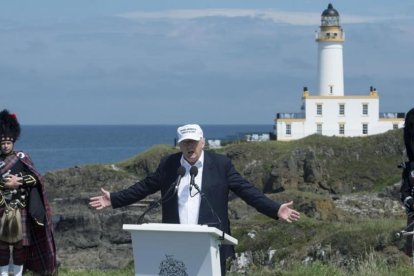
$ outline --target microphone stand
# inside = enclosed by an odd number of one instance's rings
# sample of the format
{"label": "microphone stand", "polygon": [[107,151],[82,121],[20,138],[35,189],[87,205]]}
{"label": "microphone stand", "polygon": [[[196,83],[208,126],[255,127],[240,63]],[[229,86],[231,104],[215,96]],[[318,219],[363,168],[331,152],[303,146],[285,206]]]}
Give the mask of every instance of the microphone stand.
{"label": "microphone stand", "polygon": [[[150,205],[142,214],[138,219],[138,223],[141,224],[144,217],[149,211],[155,208],[161,204],[159,203],[163,203],[168,201],[169,200],[177,193],[178,187],[181,181],[181,179],[185,174],[186,172],[184,167],[180,166],[177,170],[178,177],[177,178],[172,184],[166,192],[159,200],[154,203],[150,204]],[[168,195],[172,190],[172,193],[169,197]]]}
{"label": "microphone stand", "polygon": [[150,211],[159,206],[160,202],[161,199],[157,201],[150,204],[150,205],[141,215],[138,219],[138,224],[142,224],[143,222],[143,220],[146,214]]}
{"label": "microphone stand", "polygon": [[[191,184],[197,190],[201,197],[201,198],[205,200],[210,209],[210,210],[214,216],[216,216],[217,219],[219,223],[220,229],[224,228],[223,227],[222,222],[220,218],[214,210],[211,205],[211,204],[206,196],[201,191],[201,190],[197,184],[193,181],[192,183],[190,181],[190,186],[191,188]],[[224,240],[225,233],[223,229],[222,232],[222,236],[218,239],[220,240]]]}
{"label": "microphone stand", "polygon": [[[151,203],[149,207],[144,211],[138,219],[138,224],[142,224],[142,222],[144,218],[147,213],[160,205],[160,204],[169,200],[175,195],[176,191],[175,186],[176,188],[176,180],[170,187],[165,194],[165,195],[155,202]],[[166,196],[172,191],[173,191],[171,195],[167,198]]]}

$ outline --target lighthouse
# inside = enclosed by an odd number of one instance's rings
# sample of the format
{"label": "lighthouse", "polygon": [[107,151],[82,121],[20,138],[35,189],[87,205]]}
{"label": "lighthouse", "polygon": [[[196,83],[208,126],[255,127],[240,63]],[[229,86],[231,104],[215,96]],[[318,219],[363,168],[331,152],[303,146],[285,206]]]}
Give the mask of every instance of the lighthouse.
{"label": "lighthouse", "polygon": [[338,11],[333,8],[332,4],[329,4],[327,9],[324,10],[321,15],[321,23],[320,30],[316,34],[316,41],[318,44],[318,69],[319,85],[317,93],[321,96],[344,96],[344,84],[343,61],[343,44],[345,37],[345,35],[340,25],[340,17]]}
{"label": "lighthouse", "polygon": [[330,3],[327,8],[322,12],[320,28],[316,33],[316,41],[318,45],[318,90],[313,93],[306,85],[303,89],[302,96],[301,112],[281,112],[276,114],[274,133],[277,140],[284,141],[289,141],[303,138],[312,134],[343,137],[353,137],[380,134],[392,129],[403,128],[405,113],[399,112],[379,112],[379,94],[375,87],[370,86],[369,90],[353,95],[347,95],[344,90],[343,45],[345,38],[344,33],[340,25],[340,17],[338,12]]}

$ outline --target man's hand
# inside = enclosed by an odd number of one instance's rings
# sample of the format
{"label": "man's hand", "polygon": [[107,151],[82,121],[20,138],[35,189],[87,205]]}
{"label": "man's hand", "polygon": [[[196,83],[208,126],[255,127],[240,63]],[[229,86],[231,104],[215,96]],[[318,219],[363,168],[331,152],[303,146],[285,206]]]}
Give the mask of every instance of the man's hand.
{"label": "man's hand", "polygon": [[300,217],[300,213],[295,210],[290,208],[289,205],[290,207],[293,203],[293,201],[291,201],[289,202],[281,205],[281,206],[278,211],[278,214],[277,214],[279,218],[284,220],[290,223],[294,221],[297,221]]}
{"label": "man's hand", "polygon": [[4,187],[10,189],[16,189],[23,184],[23,178],[16,175],[9,175],[4,178]]}
{"label": "man's hand", "polygon": [[102,195],[101,196],[91,197],[90,199],[89,206],[98,210],[104,209],[105,208],[111,206],[110,194],[111,193],[105,190],[106,189],[101,188]]}

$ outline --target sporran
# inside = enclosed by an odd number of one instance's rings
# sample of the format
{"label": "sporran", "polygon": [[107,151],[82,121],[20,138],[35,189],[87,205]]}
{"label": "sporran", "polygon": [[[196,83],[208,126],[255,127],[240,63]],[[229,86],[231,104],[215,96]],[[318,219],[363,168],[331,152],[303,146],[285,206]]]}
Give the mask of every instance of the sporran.
{"label": "sporran", "polygon": [[22,240],[22,226],[20,209],[16,208],[12,208],[8,206],[6,206],[2,217],[0,221],[0,240],[9,243],[15,243]]}

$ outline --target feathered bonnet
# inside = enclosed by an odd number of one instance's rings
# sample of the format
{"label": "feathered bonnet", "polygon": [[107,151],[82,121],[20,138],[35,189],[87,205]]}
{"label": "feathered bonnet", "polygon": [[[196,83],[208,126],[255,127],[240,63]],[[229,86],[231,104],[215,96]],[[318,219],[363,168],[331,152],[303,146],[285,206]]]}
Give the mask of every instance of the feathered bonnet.
{"label": "feathered bonnet", "polygon": [[414,162],[414,108],[413,108],[408,112],[407,113],[405,118],[404,135],[404,141],[408,158],[410,162]]}
{"label": "feathered bonnet", "polygon": [[10,114],[8,110],[4,109],[4,110],[0,112],[0,137],[1,141],[9,141],[14,142],[19,138],[20,134],[20,125],[15,114]]}

